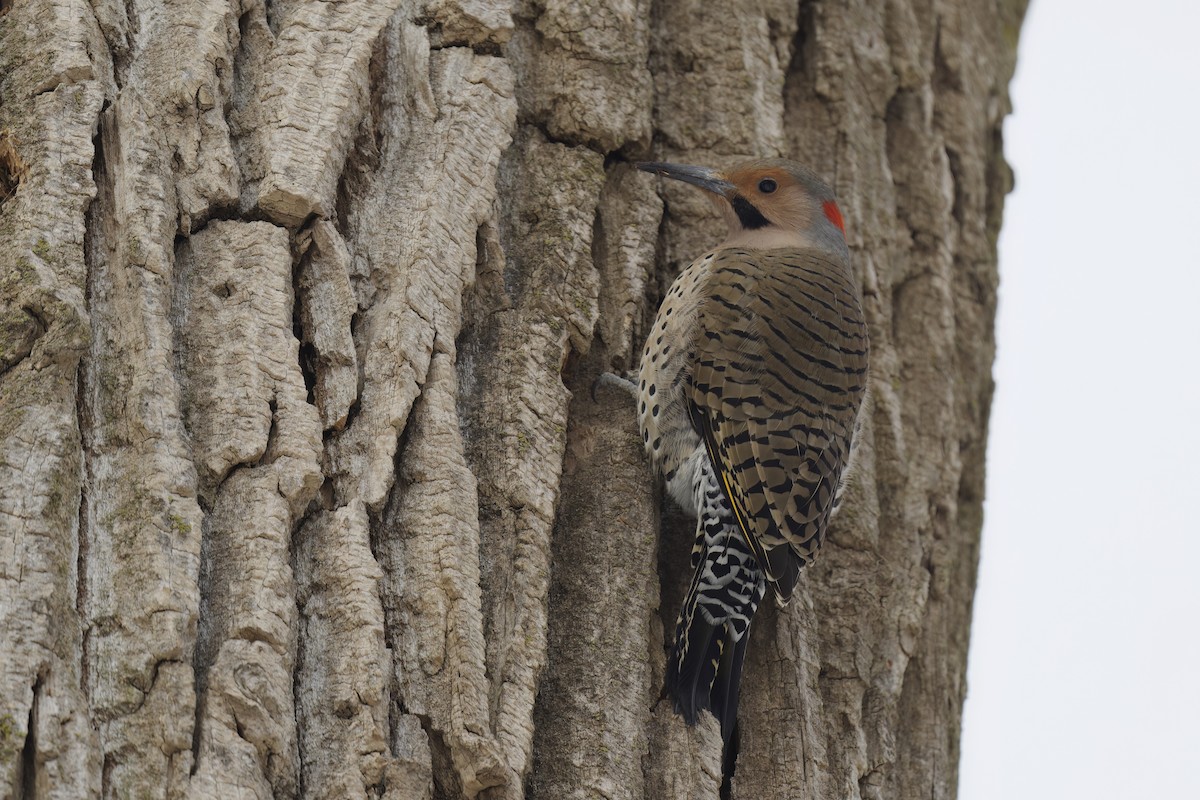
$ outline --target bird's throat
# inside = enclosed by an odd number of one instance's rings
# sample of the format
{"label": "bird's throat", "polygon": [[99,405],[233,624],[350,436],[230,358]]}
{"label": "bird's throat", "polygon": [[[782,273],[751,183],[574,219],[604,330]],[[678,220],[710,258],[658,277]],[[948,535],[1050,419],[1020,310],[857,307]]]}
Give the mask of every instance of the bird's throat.
{"label": "bird's throat", "polygon": [[790,231],[772,226],[751,230],[743,229],[735,231],[721,244],[721,248],[740,248],[760,250],[781,249],[809,249],[817,246],[813,239],[797,231]]}

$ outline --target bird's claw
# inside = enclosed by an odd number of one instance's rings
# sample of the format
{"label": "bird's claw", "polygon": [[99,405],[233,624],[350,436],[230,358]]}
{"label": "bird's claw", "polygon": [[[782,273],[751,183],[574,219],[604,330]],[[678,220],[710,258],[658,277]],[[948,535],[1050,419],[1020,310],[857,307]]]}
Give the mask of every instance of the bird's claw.
{"label": "bird's claw", "polygon": [[638,389],[637,383],[629,378],[612,373],[606,372],[600,374],[593,383],[591,387],[591,395],[593,402],[597,401],[597,390],[602,386],[609,386],[623,390],[627,392],[636,400]]}

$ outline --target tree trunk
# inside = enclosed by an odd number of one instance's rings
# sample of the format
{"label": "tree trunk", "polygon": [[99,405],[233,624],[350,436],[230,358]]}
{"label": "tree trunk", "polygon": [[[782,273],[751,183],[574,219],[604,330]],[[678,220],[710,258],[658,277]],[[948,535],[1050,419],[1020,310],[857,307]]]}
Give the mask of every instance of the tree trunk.
{"label": "tree trunk", "polygon": [[[532,0],[511,6],[479,0],[0,0],[0,798],[679,798],[762,798],[953,798],[980,523],[1002,201],[1011,184],[999,133],[1025,0],[768,0],[734,5],[693,0]],[[674,617],[686,586],[692,523],[666,504],[644,461],[630,397],[592,384],[600,372],[632,370],[649,320],[674,275],[723,233],[701,195],[631,169],[645,157],[721,166],[762,154],[808,161],[839,191],[872,335],[872,401],[860,464],[818,565],[806,571],[790,608],[761,610],[749,650],[732,779],[711,717],[690,729],[658,699]]]}

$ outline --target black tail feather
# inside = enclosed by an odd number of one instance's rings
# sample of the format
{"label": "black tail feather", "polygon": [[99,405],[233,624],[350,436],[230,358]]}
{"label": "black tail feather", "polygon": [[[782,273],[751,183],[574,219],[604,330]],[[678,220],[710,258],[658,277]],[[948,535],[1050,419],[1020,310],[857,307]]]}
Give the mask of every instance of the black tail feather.
{"label": "black tail feather", "polygon": [[714,678],[721,645],[721,638],[717,631],[724,635],[723,626],[713,626],[704,619],[702,614],[696,614],[685,629],[682,616],[677,627],[676,640],[671,656],[668,661],[665,683],[666,693],[672,700],[676,712],[682,715],[689,725],[695,724],[701,711],[711,708],[710,687]]}
{"label": "black tail feather", "polygon": [[749,636],[748,632],[734,643],[727,623],[709,624],[703,613],[695,611],[685,631],[682,618],[674,649],[668,665],[666,680],[666,692],[671,698],[675,709],[690,725],[695,723],[701,711],[708,710],[715,716],[720,724],[723,741],[728,744],[736,726],[742,665]]}
{"label": "black tail feather", "polygon": [[737,712],[739,703],[742,668],[750,633],[749,629],[737,642],[725,647],[722,656],[711,691],[712,707],[713,713],[721,724],[723,742],[728,746],[737,722]]}

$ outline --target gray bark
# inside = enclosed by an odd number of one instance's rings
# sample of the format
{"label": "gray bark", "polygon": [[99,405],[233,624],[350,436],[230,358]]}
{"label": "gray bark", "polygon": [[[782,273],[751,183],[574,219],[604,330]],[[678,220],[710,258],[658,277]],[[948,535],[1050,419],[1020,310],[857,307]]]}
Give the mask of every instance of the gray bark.
{"label": "gray bark", "polygon": [[666,505],[645,466],[629,397],[589,387],[600,371],[632,369],[649,319],[674,274],[722,234],[701,196],[631,169],[646,156],[724,167],[746,156],[785,155],[813,164],[839,191],[870,325],[873,359],[866,441],[842,514],[788,609],[764,608],[755,624],[745,677],[733,798],[953,798],[980,523],[1002,201],[1011,184],[1000,135],[1025,0],[765,0],[733,6],[689,0],[427,0],[0,0],[0,797],[601,798],[717,798],[722,776],[719,736],[711,719],[689,729],[658,699],[675,614],[685,585],[692,524]]}

